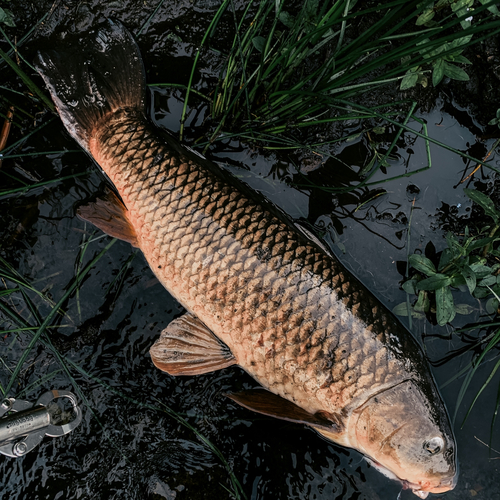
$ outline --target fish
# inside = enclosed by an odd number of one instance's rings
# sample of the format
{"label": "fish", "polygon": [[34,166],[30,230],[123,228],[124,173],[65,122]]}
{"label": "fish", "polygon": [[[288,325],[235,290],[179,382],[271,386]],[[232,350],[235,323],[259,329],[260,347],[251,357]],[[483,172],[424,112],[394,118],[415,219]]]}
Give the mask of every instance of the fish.
{"label": "fish", "polygon": [[139,248],[159,281],[187,311],[167,325],[149,352],[155,366],[173,376],[194,376],[238,365],[255,379],[261,388],[226,395],[234,402],[257,413],[306,425],[330,441],[360,451],[379,471],[399,481],[419,498],[453,489],[458,479],[457,449],[452,427],[423,350],[413,336],[359,280],[351,274],[308,228],[292,220],[249,187],[153,124],[147,115],[146,78],[140,51],[131,34],[119,22],[109,20],[81,35],[73,44],[66,38],[62,49],[39,51],[34,65],[44,80],[66,130],[95,161],[112,184],[106,195],[78,208],[78,215],[107,233]]}

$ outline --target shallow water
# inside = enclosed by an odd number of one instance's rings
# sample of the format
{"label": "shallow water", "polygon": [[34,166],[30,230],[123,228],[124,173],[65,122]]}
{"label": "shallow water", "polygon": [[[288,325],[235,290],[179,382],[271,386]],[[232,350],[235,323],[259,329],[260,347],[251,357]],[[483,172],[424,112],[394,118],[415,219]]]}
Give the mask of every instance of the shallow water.
{"label": "shallow water", "polygon": [[[166,404],[219,449],[250,499],[396,499],[402,489],[369,466],[359,453],[331,444],[304,427],[256,415],[230,402],[223,394],[256,386],[254,381],[237,366],[204,376],[173,378],[154,368],[147,352],[163,328],[183,311],[156,280],[140,253],[119,240],[108,250],[64,305],[66,316],[56,318],[49,337],[57,349],[84,371],[71,367],[67,374],[52,353],[39,344],[31,351],[10,394],[33,400],[51,387],[78,392],[84,414],[83,422],[73,433],[61,438],[46,438],[40,446],[19,460],[0,456],[3,481],[0,499],[229,499],[230,477],[221,460],[191,431],[162,410]],[[407,254],[423,250],[430,240],[438,251],[445,247],[444,235],[450,220],[469,219],[471,203],[457,184],[465,168],[462,158],[431,144],[432,168],[415,175],[337,197],[328,190],[350,181],[354,174],[324,157],[321,164],[301,174],[291,161],[297,159],[228,142],[216,146],[210,156],[295,218],[306,218],[325,230],[325,240],[339,257],[390,309],[407,298],[398,285],[402,278],[397,263],[406,261]],[[88,174],[0,199],[0,252],[24,278],[58,302],[83,261],[84,265],[110,242],[109,237],[75,217],[75,207],[95,194],[106,183],[85,154],[77,152],[5,160],[0,174],[5,187],[19,186],[7,174],[29,181],[27,174],[43,181],[80,173]],[[217,3],[169,3],[161,8],[138,40],[144,56],[149,82],[185,82],[190,68],[189,57]],[[457,489],[440,497],[452,500],[472,498],[489,499],[500,497],[499,454],[487,452],[490,424],[496,393],[494,382],[487,387],[464,426],[460,428],[467,407],[491,368],[481,368],[457,416],[456,432],[461,473]],[[478,140],[482,127],[444,96],[429,113],[417,115],[427,123],[430,136],[458,149],[481,156],[492,147],[494,139]],[[44,29],[50,33],[76,14],[75,31],[84,30],[93,19],[112,14],[137,32],[159,2],[108,2],[105,8],[96,1],[58,5]],[[434,360],[463,345],[450,326],[436,328],[426,320],[412,320],[412,330],[419,339],[424,333],[428,357]],[[405,133],[397,148],[398,159],[376,181],[427,166],[424,141]],[[14,153],[78,149],[56,119],[24,142]],[[183,97],[179,91],[152,88],[151,113],[158,123],[174,132],[178,130]],[[31,337],[26,332],[17,336],[2,333],[0,380],[3,388]],[[364,136],[336,147],[335,154],[357,171],[370,153]],[[440,386],[469,361],[464,356],[433,369]],[[462,380],[457,380],[441,390],[452,413]],[[194,139],[204,113],[202,104],[189,122],[189,140]],[[25,301],[17,294],[8,305],[28,319]],[[478,314],[454,319],[454,328],[476,319]],[[43,318],[51,307],[32,296]],[[481,186],[495,182],[496,176],[485,169]],[[201,65],[200,79],[214,61],[208,55]],[[478,304],[457,291],[455,301]],[[499,425],[491,447],[500,451]],[[32,387],[26,395],[20,391],[42,379],[40,386]],[[95,239],[81,256],[83,241]],[[409,491],[402,491],[400,499],[416,498]],[[488,161],[500,168],[498,153]],[[388,193],[371,199],[383,187]],[[175,31],[178,40],[165,35]],[[411,218],[411,238],[406,241]]]}

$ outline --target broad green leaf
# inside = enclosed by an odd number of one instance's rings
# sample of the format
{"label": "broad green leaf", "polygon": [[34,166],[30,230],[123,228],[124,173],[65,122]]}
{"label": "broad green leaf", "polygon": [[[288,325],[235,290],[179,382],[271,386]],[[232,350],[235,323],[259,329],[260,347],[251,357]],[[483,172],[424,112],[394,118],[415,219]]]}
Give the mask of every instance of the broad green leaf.
{"label": "broad green leaf", "polygon": [[466,283],[469,290],[469,292],[471,295],[474,291],[476,287],[476,282],[477,280],[476,275],[469,265],[465,265],[461,271],[461,274],[465,280]]}
{"label": "broad green leaf", "polygon": [[410,265],[418,271],[422,272],[428,276],[430,276],[436,273],[435,265],[426,257],[422,255],[417,254],[413,254],[409,256],[409,261]]}
{"label": "broad green leaf", "polygon": [[457,257],[464,255],[464,250],[460,244],[459,240],[458,239],[453,233],[449,232],[448,232],[445,237],[445,238],[447,242],[448,246],[453,253],[454,254],[454,258]]}
{"label": "broad green leaf", "polygon": [[[500,16],[500,11],[497,6],[493,4],[494,5],[489,5],[487,8],[490,12],[497,16]],[[481,4],[485,5],[491,3],[491,0],[480,0]]]}
{"label": "broad green leaf", "polygon": [[4,9],[0,7],[0,23],[2,23],[10,27],[16,27],[14,20],[14,15],[11,10],[5,9]]}
{"label": "broad green leaf", "polygon": [[[407,317],[408,315],[408,307],[406,302],[402,302],[393,308],[392,312],[397,315],[400,316]],[[414,317],[418,319],[422,319],[426,316],[425,315],[421,313],[416,311],[410,307],[410,312],[412,317]]]}
{"label": "broad green leaf", "polygon": [[478,286],[483,286],[485,287],[490,286],[490,287],[496,284],[497,284],[497,277],[495,276],[491,276],[491,275],[482,279],[478,284]]}
{"label": "broad green leaf", "polygon": [[442,326],[452,321],[456,313],[453,298],[451,291],[448,287],[442,287],[444,288],[437,289],[435,293],[436,297],[436,316],[438,324]]}
{"label": "broad green leaf", "polygon": [[431,8],[424,11],[419,15],[415,24],[418,26],[424,25],[431,20],[435,16],[435,12],[433,8]]}
{"label": "broad green leaf", "polygon": [[410,69],[406,73],[400,84],[400,90],[406,90],[410,88],[413,88],[418,82],[420,74],[417,72],[415,72]]}
{"label": "broad green leaf", "polygon": [[455,80],[462,81],[466,81],[470,80],[468,75],[463,69],[459,67],[449,63],[445,63],[444,70],[444,74],[450,78]]}
{"label": "broad green leaf", "polygon": [[[458,17],[468,14],[468,9],[472,4],[474,0],[459,0],[456,2],[451,4],[452,9]],[[468,28],[471,24],[470,19],[462,20],[460,23],[463,29]]]}
{"label": "broad green leaf", "polygon": [[438,270],[441,271],[452,261],[454,257],[453,253],[451,249],[447,248],[448,249],[444,249],[441,255],[440,260],[438,266]]}
{"label": "broad green leaf", "polygon": [[464,277],[460,274],[456,274],[451,277],[451,281],[450,286],[458,288],[466,285],[466,281]]}
{"label": "broad green leaf", "polygon": [[416,285],[417,287],[418,280],[414,279],[412,279],[403,283],[402,287],[404,291],[410,294],[415,294],[415,296],[418,292],[417,291]]}
{"label": "broad green leaf", "polygon": [[500,108],[498,108],[496,112],[496,118],[493,119],[488,122],[488,124],[493,125],[497,124],[500,128]]}
{"label": "broad green leaf", "polygon": [[445,63],[444,59],[440,58],[442,59],[438,59],[433,68],[432,79],[433,85],[436,86],[441,82],[444,76],[445,72]]}
{"label": "broad green leaf", "polygon": [[487,266],[482,265],[481,263],[476,263],[478,264],[471,264],[470,267],[473,271],[475,273],[477,281],[478,280],[480,280],[491,274],[491,268]]}
{"label": "broad green leaf", "polygon": [[261,36],[258,36],[254,38],[253,37],[252,42],[255,47],[259,52],[263,52],[264,49],[266,44],[266,40],[265,38]]}
{"label": "broad green leaf", "polygon": [[438,54],[443,51],[442,47],[433,48],[433,49],[426,48],[430,41],[428,38],[427,38],[418,43],[417,42],[417,47],[421,46],[423,47],[419,50],[421,54],[424,58],[428,58],[434,55]]}
{"label": "broad green leaf", "polygon": [[469,59],[462,55],[458,55],[453,57],[454,62],[462,64],[472,64],[472,63]]}
{"label": "broad green leaf", "polygon": [[452,41],[448,44],[450,48],[458,48],[468,44],[471,40],[473,36],[474,35],[466,35],[466,36],[459,38],[456,39]]}
{"label": "broad green leaf", "polygon": [[479,299],[484,298],[490,295],[491,293],[489,289],[485,287],[479,287],[479,286],[475,288],[473,295],[474,297]]}
{"label": "broad green leaf", "polygon": [[487,238],[483,238],[475,241],[468,246],[469,253],[477,249],[482,248],[500,238],[493,237],[489,237]]}
{"label": "broad green leaf", "polygon": [[414,307],[415,311],[420,312],[426,312],[429,310],[430,302],[427,292],[423,291],[419,291],[418,298],[416,303]]}
{"label": "broad green leaf", "polygon": [[460,9],[469,7],[472,5],[473,1],[474,0],[459,0],[457,1],[452,3],[451,5],[453,10],[455,11]]}
{"label": "broad green leaf", "polygon": [[[472,16],[468,17],[470,18],[466,18],[461,21],[460,22],[461,28],[465,30],[471,26],[471,22]],[[457,12],[457,16],[460,16],[466,13],[462,11],[463,12]]]}
{"label": "broad green leaf", "polygon": [[456,304],[455,306],[455,310],[457,314],[463,315],[467,315],[471,314],[475,311],[474,307],[468,304]]}
{"label": "broad green leaf", "polygon": [[491,297],[486,303],[485,308],[488,314],[496,314],[498,310],[499,304],[499,300],[495,297]]}
{"label": "broad green leaf", "polygon": [[394,307],[392,311],[395,314],[401,316],[407,317],[408,315],[408,307],[407,302],[402,302]]}
{"label": "broad green leaf", "polygon": [[494,219],[496,224],[498,224],[500,215],[493,202],[488,196],[476,190],[464,189],[465,194],[473,201],[480,206],[481,206],[487,215]]}
{"label": "broad green leaf", "polygon": [[419,281],[417,286],[419,290],[433,291],[443,287],[448,287],[451,283],[451,278],[445,275],[439,274],[435,274],[430,277],[426,279]]}
{"label": "broad green leaf", "polygon": [[471,257],[470,255],[470,264],[471,268],[475,271],[478,266],[484,266],[488,260],[484,257],[476,255],[472,255]]}
{"label": "broad green leaf", "polygon": [[287,12],[283,11],[279,14],[279,19],[286,27],[291,28],[294,24],[295,20],[294,16],[293,16]]}

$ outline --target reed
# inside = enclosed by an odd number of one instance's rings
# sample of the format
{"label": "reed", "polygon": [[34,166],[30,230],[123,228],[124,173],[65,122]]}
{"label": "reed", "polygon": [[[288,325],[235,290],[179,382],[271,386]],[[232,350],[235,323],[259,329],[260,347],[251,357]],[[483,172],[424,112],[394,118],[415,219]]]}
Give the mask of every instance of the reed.
{"label": "reed", "polygon": [[[450,11],[430,28],[414,24],[429,7],[426,2],[399,0],[375,5],[364,1],[363,7],[357,8],[358,2],[351,0],[340,0],[332,2],[305,1],[296,15],[287,10],[290,2],[265,0],[259,3],[256,12],[251,12],[251,2],[238,18],[232,0],[225,0],[213,18],[196,53],[186,95],[182,124],[193,87],[193,75],[202,49],[211,45],[218,26],[224,15],[232,17],[235,32],[230,49],[224,56],[224,64],[212,94],[210,111],[214,126],[209,140],[214,142],[223,132],[234,131],[266,144],[269,135],[289,135],[293,131],[336,121],[352,119],[351,113],[339,113],[338,104],[382,85],[398,82],[406,89],[432,74],[432,81],[436,86],[444,76],[462,80],[469,78],[460,65],[470,62],[461,54],[465,49],[500,32],[500,18],[487,9],[495,8],[495,1],[484,2],[474,8],[474,22],[466,21],[470,16],[470,11]],[[356,32],[356,28],[367,17],[372,20],[362,32]]]}

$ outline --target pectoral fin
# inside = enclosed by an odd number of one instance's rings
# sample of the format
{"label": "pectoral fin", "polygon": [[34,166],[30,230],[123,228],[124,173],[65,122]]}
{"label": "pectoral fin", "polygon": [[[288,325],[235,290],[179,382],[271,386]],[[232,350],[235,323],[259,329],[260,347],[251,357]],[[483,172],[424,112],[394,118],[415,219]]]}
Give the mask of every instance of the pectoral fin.
{"label": "pectoral fin", "polygon": [[149,351],[156,367],[172,375],[198,375],[221,369],[236,364],[236,360],[228,347],[215,336],[197,317],[190,313],[187,313],[173,321],[162,332],[159,338]]}
{"label": "pectoral fin", "polygon": [[335,419],[326,418],[325,414],[321,412],[314,414],[308,412],[291,402],[264,389],[255,389],[238,393],[228,394],[226,396],[245,408],[268,416],[292,422],[310,425],[318,429],[319,431],[324,430],[330,433],[336,433],[340,431],[339,422]]}
{"label": "pectoral fin", "polygon": [[93,224],[110,236],[129,242],[133,247],[139,247],[136,232],[128,219],[127,214],[128,210],[114,192],[109,189],[104,196],[86,205],[80,206],[77,210],[77,215],[81,218]]}

